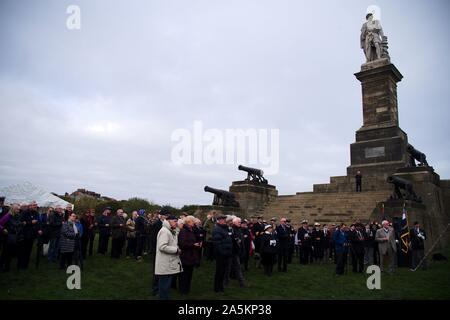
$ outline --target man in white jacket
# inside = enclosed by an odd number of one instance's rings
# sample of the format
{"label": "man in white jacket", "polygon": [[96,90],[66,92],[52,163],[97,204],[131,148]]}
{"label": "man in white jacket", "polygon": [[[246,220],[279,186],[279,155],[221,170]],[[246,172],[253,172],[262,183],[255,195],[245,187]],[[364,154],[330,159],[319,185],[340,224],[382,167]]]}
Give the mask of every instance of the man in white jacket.
{"label": "man in white jacket", "polygon": [[172,276],[183,271],[182,268],[179,256],[181,251],[178,247],[178,232],[177,225],[178,219],[176,216],[170,215],[163,223],[162,227],[158,233],[157,238],[155,265],[155,275],[158,276],[159,282],[159,287],[158,292],[160,299],[166,300],[169,299],[169,293],[171,286]]}

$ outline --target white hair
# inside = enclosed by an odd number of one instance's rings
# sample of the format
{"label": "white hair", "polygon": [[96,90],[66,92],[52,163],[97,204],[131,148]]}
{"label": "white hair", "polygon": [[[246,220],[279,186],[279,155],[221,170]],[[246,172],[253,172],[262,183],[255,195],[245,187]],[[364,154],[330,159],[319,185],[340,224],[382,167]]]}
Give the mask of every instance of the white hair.
{"label": "white hair", "polygon": [[234,223],[232,224],[240,223],[241,222],[241,218],[237,217],[234,217],[232,221]]}
{"label": "white hair", "polygon": [[234,215],[227,215],[226,220],[227,223],[234,220],[235,217],[236,219],[236,216]]}
{"label": "white hair", "polygon": [[382,225],[389,224],[389,221],[385,220],[383,220],[382,223]]}

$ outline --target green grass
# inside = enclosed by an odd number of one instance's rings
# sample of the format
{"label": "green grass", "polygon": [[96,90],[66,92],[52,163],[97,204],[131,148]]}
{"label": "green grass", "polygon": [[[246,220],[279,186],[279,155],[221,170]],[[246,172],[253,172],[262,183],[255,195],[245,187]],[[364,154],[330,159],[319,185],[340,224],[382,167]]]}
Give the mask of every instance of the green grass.
{"label": "green grass", "polygon": [[[171,292],[171,299],[339,299],[450,299],[450,262],[434,262],[429,265],[429,270],[412,272],[407,268],[399,268],[395,275],[382,275],[381,290],[370,290],[365,286],[368,275],[348,273],[340,277],[334,276],[334,264],[300,266],[296,257],[294,263],[289,265],[287,273],[274,272],[271,278],[264,276],[261,269],[256,269],[252,260],[250,270],[244,274],[249,286],[248,288],[240,288],[236,280],[231,280],[230,286],[221,294],[215,294],[212,289],[215,264],[210,262],[202,261],[200,268],[194,270],[192,290],[188,296],[182,297],[175,291]],[[0,299],[155,299],[151,294],[152,264],[147,256],[141,264],[132,259],[111,260],[110,256],[95,255],[86,260],[81,280],[81,290],[68,290],[66,286],[67,274],[63,271],[58,269],[56,264],[51,264],[42,258],[39,269],[35,269],[33,259],[29,271],[15,271],[15,259],[11,273],[0,273]],[[450,256],[450,249],[443,251],[444,255]]]}

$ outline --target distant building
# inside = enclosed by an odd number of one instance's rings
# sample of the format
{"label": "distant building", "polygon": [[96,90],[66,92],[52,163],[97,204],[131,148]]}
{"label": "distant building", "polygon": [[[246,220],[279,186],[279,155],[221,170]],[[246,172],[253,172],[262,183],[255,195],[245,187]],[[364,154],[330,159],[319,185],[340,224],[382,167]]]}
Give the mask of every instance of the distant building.
{"label": "distant building", "polygon": [[[78,200],[84,198],[90,198],[103,201],[116,201],[116,199],[104,196],[100,194],[93,191],[90,191],[83,188],[80,188],[70,194],[66,192],[64,196],[64,197],[68,197],[73,199],[74,200]],[[53,193],[54,195],[58,196],[57,194]]]}

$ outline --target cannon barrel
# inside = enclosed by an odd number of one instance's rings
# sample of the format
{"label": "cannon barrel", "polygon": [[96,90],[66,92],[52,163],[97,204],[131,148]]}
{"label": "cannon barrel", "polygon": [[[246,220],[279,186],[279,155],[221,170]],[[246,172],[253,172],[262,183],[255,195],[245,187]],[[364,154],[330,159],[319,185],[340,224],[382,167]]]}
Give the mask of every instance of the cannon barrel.
{"label": "cannon barrel", "polygon": [[214,188],[208,187],[210,186],[205,186],[204,189],[205,192],[209,192],[218,195],[222,195],[235,198],[234,197],[234,194],[228,191]]}
{"label": "cannon barrel", "polygon": [[248,173],[255,174],[261,176],[263,176],[263,170],[255,168],[248,167],[241,165],[239,165],[238,168],[238,170],[244,171]]}
{"label": "cannon barrel", "polygon": [[390,176],[387,178],[387,182],[391,183],[400,188],[405,189],[412,186],[412,183],[408,180],[395,176]]}

